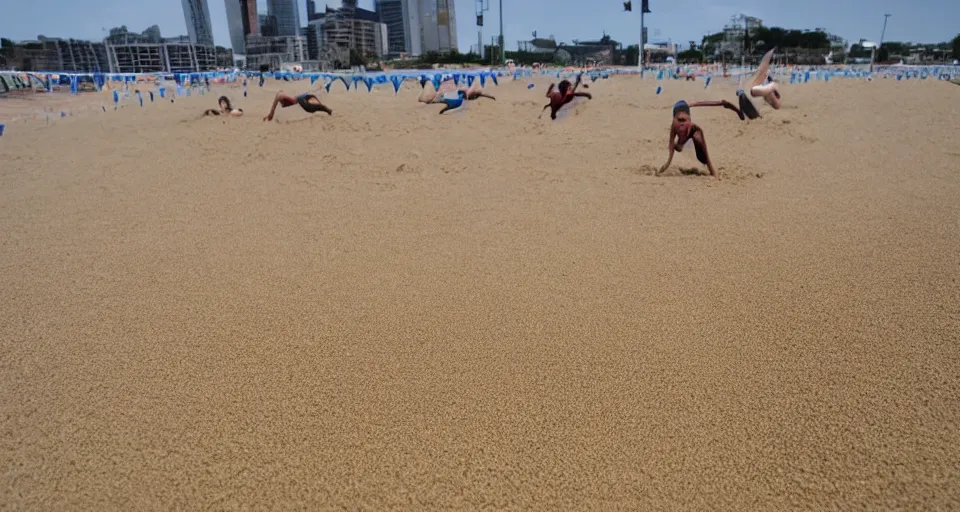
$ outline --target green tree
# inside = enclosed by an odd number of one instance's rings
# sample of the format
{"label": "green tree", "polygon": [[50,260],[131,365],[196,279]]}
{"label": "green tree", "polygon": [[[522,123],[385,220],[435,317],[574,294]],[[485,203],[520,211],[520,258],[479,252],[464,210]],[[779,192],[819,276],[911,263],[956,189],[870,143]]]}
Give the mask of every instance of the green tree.
{"label": "green tree", "polygon": [[686,63],[701,63],[703,60],[703,53],[698,50],[693,49],[689,49],[679,53],[677,57],[678,61]]}
{"label": "green tree", "polygon": [[0,38],[0,48],[11,48],[14,46],[14,42],[12,40],[5,38]]}
{"label": "green tree", "polygon": [[628,45],[624,51],[624,62],[621,64],[629,66],[637,65],[639,61],[639,45]]}
{"label": "green tree", "polygon": [[357,50],[351,49],[349,53],[349,67],[365,66],[366,62],[363,57]]}
{"label": "green tree", "polygon": [[960,59],[960,33],[952,41],[952,53],[954,59]]}

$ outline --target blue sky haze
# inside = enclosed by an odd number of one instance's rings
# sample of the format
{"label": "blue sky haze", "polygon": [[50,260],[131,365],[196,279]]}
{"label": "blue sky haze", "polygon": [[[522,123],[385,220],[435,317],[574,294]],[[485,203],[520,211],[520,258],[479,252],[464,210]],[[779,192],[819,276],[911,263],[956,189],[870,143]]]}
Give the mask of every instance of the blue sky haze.
{"label": "blue sky haze", "polygon": [[[879,40],[885,13],[892,13],[885,39],[889,41],[939,42],[952,39],[960,30],[960,0],[916,0],[912,2],[894,1],[810,0],[798,2],[747,0],[650,0],[652,13],[647,16],[650,40],[699,41],[705,34],[718,31],[738,12],[762,18],[766,25],[793,28],[824,28],[853,42],[860,39]],[[16,40],[33,39],[40,35],[100,40],[105,34],[103,30],[124,24],[132,31],[141,31],[153,24],[158,24],[164,36],[187,34],[180,0],[101,0],[81,2],[74,0],[47,0],[42,2],[10,1],[0,22],[0,36]],[[517,41],[530,39],[534,30],[542,37],[552,34],[560,41],[597,39],[605,32],[625,44],[637,43],[640,31],[639,0],[634,0],[635,12],[623,13],[621,0],[504,0],[504,31],[508,49],[516,49]],[[474,0],[455,0],[459,45],[464,52],[477,41]],[[216,44],[229,47],[224,0],[208,0]],[[484,40],[487,44],[499,31],[499,0],[490,0],[490,9],[485,15]],[[305,0],[299,0],[302,18],[306,21]],[[360,0],[361,7],[373,8],[373,0]],[[265,9],[265,0],[259,0],[259,9]],[[332,7],[340,2],[330,1]]]}

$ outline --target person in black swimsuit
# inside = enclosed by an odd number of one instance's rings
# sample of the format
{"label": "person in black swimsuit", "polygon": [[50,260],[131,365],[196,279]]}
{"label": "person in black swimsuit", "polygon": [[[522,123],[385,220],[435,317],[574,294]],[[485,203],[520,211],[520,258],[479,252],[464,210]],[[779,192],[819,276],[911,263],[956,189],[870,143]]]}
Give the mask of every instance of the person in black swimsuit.
{"label": "person in black swimsuit", "polygon": [[299,105],[305,111],[309,113],[322,112],[332,115],[332,110],[323,104],[315,94],[309,92],[301,94],[296,97],[291,96],[280,90],[275,97],[269,113],[263,117],[264,121],[272,121],[278,104],[284,108],[295,105]]}
{"label": "person in black swimsuit", "polygon": [[710,159],[703,130],[691,121],[690,107],[713,106],[721,106],[737,113],[741,120],[745,116],[736,106],[725,100],[720,101],[706,101],[689,104],[684,101],[680,101],[675,104],[673,110],[673,120],[671,126],[668,144],[669,156],[667,161],[656,174],[659,175],[669,168],[675,151],[681,152],[685,144],[692,140],[695,148],[697,159],[708,168],[711,176],[719,177]]}

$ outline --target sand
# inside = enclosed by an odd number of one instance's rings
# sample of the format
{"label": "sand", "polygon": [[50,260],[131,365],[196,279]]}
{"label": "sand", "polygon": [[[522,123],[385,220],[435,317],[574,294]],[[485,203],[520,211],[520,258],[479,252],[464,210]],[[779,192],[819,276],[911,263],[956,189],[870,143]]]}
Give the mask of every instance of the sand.
{"label": "sand", "polygon": [[196,118],[215,95],[68,117],[10,124],[0,142],[0,504],[20,510],[317,509],[761,510],[957,509],[960,503],[960,151],[957,147],[960,89],[943,81],[837,80],[783,87],[785,107],[746,124],[724,109],[693,110],[724,180],[685,175],[678,168],[696,168],[693,152],[680,153],[667,176],[651,176],[665,160],[671,105],[678,100],[734,98],[735,83],[661,82],[620,77],[593,83],[594,100],[579,104],[558,122],[536,119],[548,80],[506,82],[463,111],[438,117],[441,106],[417,104],[418,88],[324,94],[334,117],[281,109],[276,123],[260,121],[279,82],[250,88],[250,98],[225,88],[249,115],[243,119]]}

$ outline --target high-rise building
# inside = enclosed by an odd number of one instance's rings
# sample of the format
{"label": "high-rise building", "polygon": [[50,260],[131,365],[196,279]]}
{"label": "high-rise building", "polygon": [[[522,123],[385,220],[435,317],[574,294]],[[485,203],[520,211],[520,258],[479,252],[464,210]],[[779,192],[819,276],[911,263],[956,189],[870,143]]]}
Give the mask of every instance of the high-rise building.
{"label": "high-rise building", "polygon": [[230,36],[231,44],[235,54],[243,54],[244,50],[246,36],[259,34],[258,25],[258,18],[256,4],[256,0],[225,0],[228,27]]}
{"label": "high-rise building", "polygon": [[307,19],[308,23],[316,18],[317,14],[316,7],[316,2],[313,0],[306,0],[306,7]]}
{"label": "high-rise building", "polygon": [[276,17],[264,14],[259,14],[258,17],[259,35],[266,37],[273,37],[277,36],[277,26]]}
{"label": "high-rise building", "polygon": [[207,0],[182,0],[182,5],[187,29],[191,42],[195,44],[214,46],[212,27]]}
{"label": "high-rise building", "polygon": [[388,54],[392,55],[396,55],[407,52],[405,34],[406,34],[403,11],[403,0],[377,0],[375,8],[379,21],[387,26],[388,40]]}
{"label": "high-rise building", "polygon": [[156,44],[161,42],[162,38],[160,30],[157,25],[152,25],[145,30],[142,35],[147,42]]}
{"label": "high-rise building", "polygon": [[454,0],[402,0],[402,10],[404,22],[404,35],[406,51],[412,55],[418,56],[428,52],[446,53],[458,49]]}
{"label": "high-rise building", "polygon": [[296,0],[267,0],[268,15],[276,17],[277,36],[290,36],[299,37],[301,33],[301,29],[298,5]]}

